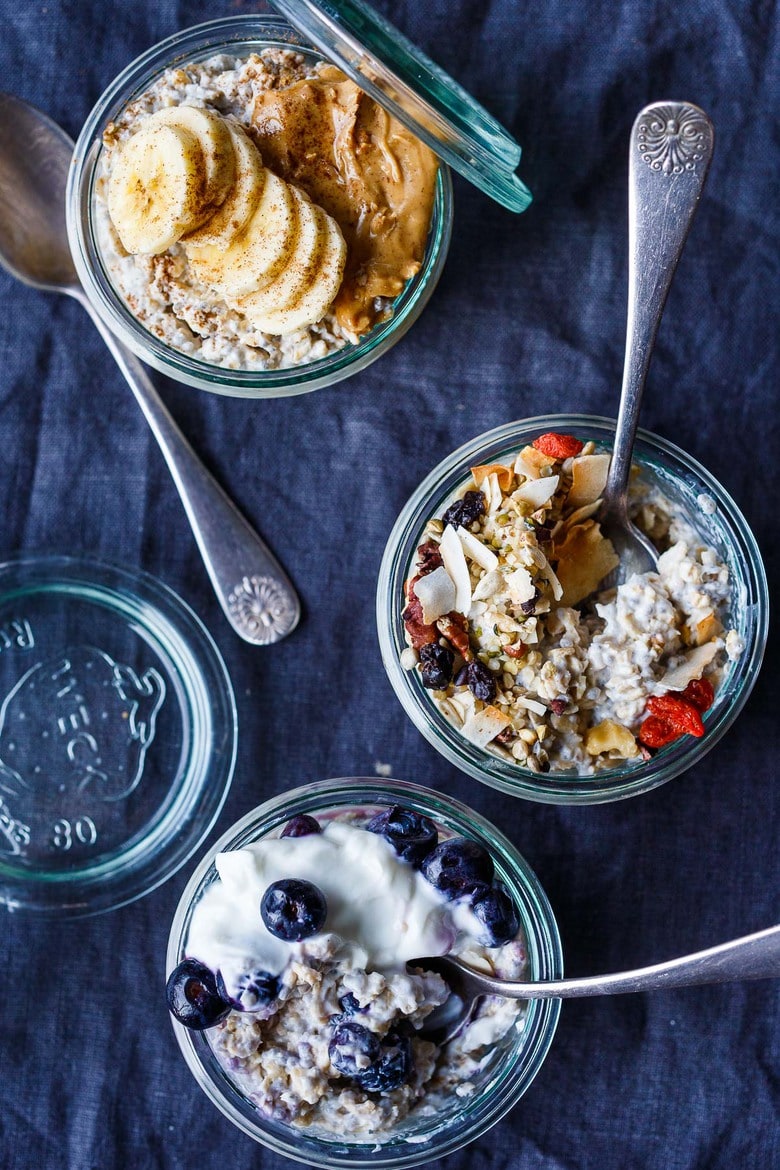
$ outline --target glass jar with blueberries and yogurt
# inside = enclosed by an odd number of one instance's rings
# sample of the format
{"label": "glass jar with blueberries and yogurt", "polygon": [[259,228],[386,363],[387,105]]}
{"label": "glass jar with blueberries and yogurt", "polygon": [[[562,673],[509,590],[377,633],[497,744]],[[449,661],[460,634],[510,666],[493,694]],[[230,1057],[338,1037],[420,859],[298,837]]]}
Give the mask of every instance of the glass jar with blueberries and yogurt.
{"label": "glass jar with blueberries and yogurt", "polygon": [[559,1001],[539,1000],[525,1004],[490,998],[453,1037],[449,988],[424,960],[450,952],[507,977],[553,978],[561,975],[561,949],[554,918],[538,881],[512,845],[489,823],[451,798],[413,784],[353,778],[312,784],[265,803],[228,831],[199,866],[182,896],[171,931],[168,955],[168,1001],[180,1047],[201,1088],[240,1129],[277,1152],[316,1166],[411,1166],[448,1153],[485,1132],[517,1101],[535,1076],[552,1041],[558,1017]]}

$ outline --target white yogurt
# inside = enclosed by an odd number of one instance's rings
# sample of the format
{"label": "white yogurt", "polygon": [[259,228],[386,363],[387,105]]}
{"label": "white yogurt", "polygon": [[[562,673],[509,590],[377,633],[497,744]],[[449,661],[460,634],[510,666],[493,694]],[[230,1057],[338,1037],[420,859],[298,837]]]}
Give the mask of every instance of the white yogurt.
{"label": "white yogurt", "polygon": [[449,903],[412,865],[402,860],[384,837],[346,823],[329,822],[321,832],[296,838],[265,838],[242,849],[218,854],[215,864],[221,880],[210,887],[194,909],[187,940],[187,954],[221,972],[230,991],[239,975],[250,967],[259,967],[276,976],[304,953],[311,939],[291,943],[272,936],[261,919],[260,903],[270,883],[291,878],[309,881],[322,890],[328,906],[324,930],[314,937],[332,936],[336,942],[335,955],[351,967],[387,974],[404,970],[407,960],[462,950],[477,941],[481,927],[465,899]]}

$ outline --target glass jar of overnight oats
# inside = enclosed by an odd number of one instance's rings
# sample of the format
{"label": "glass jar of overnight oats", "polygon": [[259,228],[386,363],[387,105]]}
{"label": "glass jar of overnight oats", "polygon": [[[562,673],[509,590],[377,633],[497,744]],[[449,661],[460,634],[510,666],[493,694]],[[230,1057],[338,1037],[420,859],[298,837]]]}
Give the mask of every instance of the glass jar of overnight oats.
{"label": "glass jar of overnight oats", "polygon": [[[279,1024],[273,1015],[256,1058],[245,1059],[248,1050],[241,1036],[254,1029],[249,1011],[232,1011],[223,1024],[198,1031],[173,1020],[177,1039],[193,1075],[212,1102],[245,1133],[279,1153],[314,1166],[412,1166],[441,1157],[483,1134],[515,1104],[537,1074],[555,1034],[560,1003],[553,1000],[532,1000],[505,1018],[508,1001],[488,1002],[465,1034],[440,1049],[414,1041],[415,1067],[411,1107],[407,1090],[362,1092],[330,1070],[323,1098],[322,1069],[328,1063],[318,1036],[295,1036],[296,1022],[309,1016],[315,1029],[339,1027],[325,990],[333,979],[334,957],[317,951],[333,936],[312,939],[314,958],[292,964],[294,975],[279,977],[294,988],[280,994]],[[182,895],[171,930],[167,960],[168,975],[213,940],[228,953],[236,955],[212,910],[230,890],[228,868],[214,859],[254,845],[272,847],[290,820],[305,815],[317,818],[327,850],[350,847],[340,839],[363,830],[378,813],[398,807],[431,820],[440,842],[464,837],[489,854],[494,867],[493,884],[502,886],[517,908],[512,941],[488,952],[490,964],[515,978],[550,979],[562,974],[561,948],[554,917],[537,879],[512,844],[488,822],[462,804],[431,790],[400,781],[347,778],[306,785],[262,805],[231,828],[202,861]],[[403,961],[389,973],[380,955],[368,975],[349,957],[344,984],[352,990],[349,1023],[359,1020],[382,1030],[394,1002],[427,1007],[404,975]],[[410,879],[432,892],[427,880],[374,831],[351,855],[370,867],[364,895],[377,899],[376,872],[387,864],[388,884],[403,899],[411,931],[421,919],[410,908],[421,891],[408,895]],[[283,854],[292,858],[309,841],[315,850],[324,846],[317,838],[297,838]],[[335,944],[336,976],[342,955],[351,955],[348,929]],[[413,1035],[411,1019],[390,1024],[402,1035]],[[442,902],[446,914],[464,900]],[[329,898],[334,876],[322,876]],[[308,1069],[290,1069],[301,1055]],[[420,1068],[421,1059],[435,1062],[433,1070]],[[314,998],[311,1012],[305,1011],[308,995]],[[306,963],[322,974],[309,975]],[[306,1100],[296,1108],[296,1093]]]}
{"label": "glass jar of overnight oats", "polygon": [[[587,483],[574,484],[572,462],[606,473],[614,428],[612,420],[580,415],[552,415],[513,422],[473,439],[428,474],[405,506],[388,540],[377,584],[377,622],[383,662],[398,699],[421,733],[452,763],[476,779],[513,795],[549,803],[596,803],[620,799],[653,789],[697,763],[729,728],[744,705],[756,679],[767,639],[768,590],[760,554],[744,517],[718,481],[686,453],[660,437],[640,430],[635,447],[632,492],[636,522],[647,527],[662,554],[657,575],[599,595],[597,577],[612,566],[605,563],[590,582],[579,570],[601,557],[595,487],[591,503]],[[447,641],[434,619],[433,649],[411,644],[427,640],[425,627],[411,625],[410,590],[440,563],[444,529],[464,533],[461,537],[469,596],[464,640]],[[693,734],[679,733],[641,721],[686,695],[689,675],[710,695]],[[547,434],[572,437],[572,450],[538,470],[520,453]],[[443,515],[461,498],[480,506],[453,529]],[[476,494],[487,472],[499,499],[486,501]],[[419,591],[426,600],[445,579],[443,567]],[[578,556],[564,566],[566,551],[574,547],[573,528],[581,540]],[[439,678],[436,664],[424,665],[441,647],[445,670]],[[530,462],[545,463],[544,453],[533,447]]]}
{"label": "glass jar of overnight oats", "polygon": [[[396,343],[421,313],[442,273],[452,231],[453,197],[448,161],[469,173],[475,183],[518,212],[530,202],[530,195],[514,173],[521,149],[475,102],[368,8],[351,0],[341,5],[346,24],[337,36],[331,10],[321,14],[316,4],[301,5],[298,22],[327,53],[326,57],[281,17],[244,15],[212,21],[171,36],[138,58],[108,87],[87,120],[76,147],[67,196],[68,233],[80,281],[102,319],[127,346],[156,369],[189,385],[239,397],[273,397],[303,393],[338,382],[364,368]],[[196,105],[245,130],[263,155],[263,163],[337,219],[347,241],[346,266],[336,300],[314,324],[280,326],[274,297],[278,284],[260,282],[258,295],[268,310],[270,286],[272,317],[247,316],[246,272],[229,262],[231,299],[218,280],[226,271],[221,259],[188,246],[189,226],[159,255],[130,245],[108,212],[110,182],[123,146],[153,117],[174,105]],[[363,160],[366,138],[376,147],[378,196],[369,189],[357,214],[343,208],[342,185],[329,191],[339,210],[329,204],[322,168],[299,174],[295,153],[313,130],[299,119],[311,96],[304,93],[277,106],[298,118],[286,141],[276,131],[277,96],[315,77],[316,105],[326,89],[334,103],[333,126],[351,110]],[[388,274],[388,249],[364,264],[363,244],[382,236],[388,222],[392,238],[414,235],[413,251],[392,259],[399,265]],[[363,53],[354,69],[350,19],[367,33]],[[377,46],[392,45],[390,83],[384,84]],[[224,215],[220,226],[242,247],[248,233]],[[350,313],[350,276],[354,286],[367,302]],[[429,171],[424,191],[407,190],[421,172]],[[410,101],[404,77],[418,81],[421,91]],[[354,76],[361,80],[358,114],[354,116]],[[373,207],[370,233],[358,226]],[[181,138],[181,127],[166,128],[166,135]],[[392,112],[391,120],[374,102],[376,98]],[[392,224],[417,224],[402,232]],[[335,163],[344,150],[333,145]],[[417,121],[406,118],[412,104]],[[399,190],[396,171],[407,186]],[[418,80],[429,69],[427,84]],[[396,157],[395,170],[385,160]],[[239,192],[238,178],[229,191]]]}

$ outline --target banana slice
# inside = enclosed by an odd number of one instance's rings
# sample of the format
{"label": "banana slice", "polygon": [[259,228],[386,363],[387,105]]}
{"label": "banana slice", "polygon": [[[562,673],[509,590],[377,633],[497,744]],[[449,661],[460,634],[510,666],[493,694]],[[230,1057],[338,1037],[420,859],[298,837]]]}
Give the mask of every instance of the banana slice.
{"label": "banana slice", "polygon": [[332,303],[340,287],[347,254],[346,244],[336,221],[318,208],[326,223],[327,237],[316,277],[292,307],[286,308],[270,309],[265,313],[251,317],[252,323],[260,330],[272,335],[281,335],[312,325],[322,318]]}
{"label": "banana slice", "polygon": [[[205,181],[204,202],[201,212],[201,223],[209,219],[228,196],[234,184],[236,169],[236,160],[232,137],[227,122],[217,113],[204,108],[182,105],[161,109],[148,117],[147,124],[170,125],[190,132],[200,144],[205,168]],[[197,228],[200,224],[192,223],[192,229]]]}
{"label": "banana slice", "polygon": [[212,245],[188,249],[188,259],[197,277],[227,297],[240,297],[258,291],[274,280],[289,262],[296,248],[298,232],[298,204],[293,195],[293,188],[270,172],[266,172],[265,181],[259,202],[243,233],[236,237],[226,250]]}
{"label": "banana slice", "polygon": [[299,219],[299,232],[295,249],[287,265],[272,282],[259,291],[231,300],[231,304],[251,320],[268,312],[293,307],[316,279],[328,239],[328,230],[325,214],[298,188],[292,187],[293,196],[297,203]]}
{"label": "banana slice", "polygon": [[108,183],[107,200],[109,215],[124,247],[128,253],[154,255],[162,253],[201,221],[205,189],[205,168],[199,142],[189,130],[179,126],[155,123],[149,118],[137,132],[122,145],[113,161]]}
{"label": "banana slice", "polygon": [[243,231],[254,212],[261,197],[266,175],[259,150],[240,126],[236,123],[226,122],[235,158],[235,180],[227,196],[211,218],[203,225],[187,236],[185,242],[188,248],[209,245],[224,249]]}

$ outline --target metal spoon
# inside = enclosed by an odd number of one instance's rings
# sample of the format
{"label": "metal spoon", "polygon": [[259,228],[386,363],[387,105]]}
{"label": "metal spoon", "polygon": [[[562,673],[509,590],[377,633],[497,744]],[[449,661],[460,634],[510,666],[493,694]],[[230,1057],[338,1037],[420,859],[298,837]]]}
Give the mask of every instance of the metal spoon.
{"label": "metal spoon", "polygon": [[422,1035],[440,1044],[455,1036],[477,1013],[480,999],[486,995],[495,995],[513,999],[568,998],[657,990],[730,981],[780,977],[780,924],[705,950],[665,962],[629,971],[590,977],[529,982],[508,981],[487,975],[471,967],[453,955],[413,960],[407,967],[439,972],[450,987],[455,1003],[442,1005],[445,1011],[422,1027]]}
{"label": "metal spoon", "polygon": [[631,130],[629,158],[629,269],[626,349],[621,396],[611,464],[599,517],[603,533],[610,538],[621,561],[613,582],[618,584],[633,574],[656,570],[658,554],[651,542],[628,518],[627,499],[632,453],[646,378],[659,325],[671,283],[695,213],[712,156],[714,141],[713,125],[704,111],[689,103],[659,102],[642,109]]}
{"label": "metal spoon", "polygon": [[295,628],[300,618],[300,604],[291,582],[268,548],[202,464],[166,409],[141,363],[106,328],[90,304],[78,280],[69,249],[65,223],[65,193],[67,176],[74,144],[59,126],[32,106],[11,95],[0,92],[0,263],[17,279],[39,289],[64,293],[77,299],[87,311],[121,369],[156,438],[180,496],[219,603],[234,630],[247,642],[263,646],[280,640]]}

